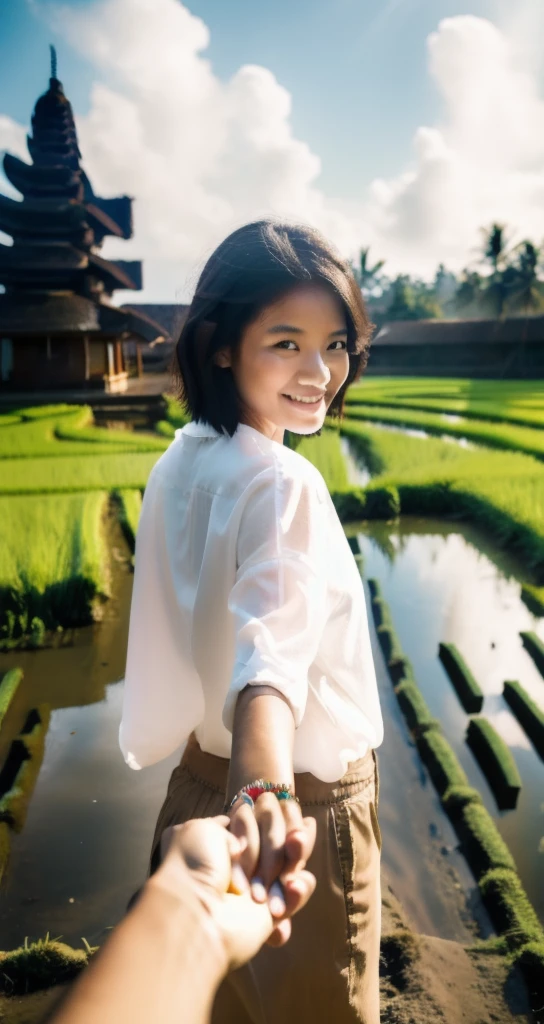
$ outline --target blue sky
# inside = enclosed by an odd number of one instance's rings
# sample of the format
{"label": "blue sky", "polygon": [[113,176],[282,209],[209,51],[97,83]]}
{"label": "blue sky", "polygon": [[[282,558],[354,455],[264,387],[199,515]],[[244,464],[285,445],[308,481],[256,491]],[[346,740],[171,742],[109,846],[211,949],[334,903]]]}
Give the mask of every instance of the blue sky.
{"label": "blue sky", "polygon": [[[280,212],[300,185],[300,218],[311,219],[344,249],[371,242],[392,266],[429,275],[432,261],[440,258],[439,238],[449,263],[462,262],[462,248],[477,243],[478,202],[482,218],[507,217],[522,234],[525,229],[523,210],[509,199],[502,211],[475,198],[476,210],[455,240],[449,222],[438,233],[426,255],[409,230],[417,231],[418,217],[429,240],[433,209],[421,211],[425,182],[408,212],[396,210],[399,189],[405,198],[414,191],[429,149],[445,146],[452,167],[460,165],[453,144],[474,145],[461,123],[463,115],[454,96],[456,75],[475,81],[471,46],[490,53],[481,63],[484,80],[502,60],[493,49],[504,39],[509,50],[503,73],[505,91],[516,68],[530,73],[532,100],[542,103],[544,61],[537,48],[537,28],[543,27],[541,4],[529,0],[516,6],[500,0],[278,0],[271,6],[248,0],[196,0],[183,6],[207,28],[209,43],[196,42],[190,52],[183,50],[186,28],[179,22],[179,61],[194,71],[171,81],[181,109],[196,90],[215,89],[232,104],[233,81],[246,66],[266,69],[272,77],[245,76],[240,104],[259,104],[259,117],[273,120],[281,107],[271,153],[284,146],[280,173],[286,173],[285,192],[278,196],[277,184],[258,180],[254,139],[243,138],[239,151],[250,145],[252,207],[240,201],[235,184],[220,186],[221,154],[214,178],[213,213],[208,216],[208,229],[183,222],[183,203],[172,177],[171,205],[179,210],[178,236],[187,236],[177,249],[168,242],[162,251],[156,230],[142,230],[140,252],[163,265],[178,260],[170,281],[191,273],[190,237],[197,260],[227,229],[265,207]],[[95,174],[104,193],[127,190],[142,208],[141,218],[155,217],[155,226],[165,214],[153,209],[153,172],[140,182],[127,172],[127,185],[108,165],[108,147],[102,138],[106,108],[130,123],[131,116],[148,127],[140,134],[147,156],[153,147],[166,163],[184,151],[165,138],[176,129],[176,103],[167,104],[170,125],[161,142],[154,135],[143,87],[140,91],[129,65],[135,54],[144,63],[160,65],[174,35],[165,26],[179,0],[158,0],[146,18],[154,16],[154,32],[148,36],[143,11],[151,0],[66,0],[62,5],[36,0],[6,0],[0,7],[0,117],[4,114],[0,148],[14,148],[29,120],[36,98],[48,86],[50,41],[57,46],[60,78],[81,124],[80,138],[85,166]],[[100,28],[127,59],[120,74],[114,52],[103,60]],[[188,113],[183,129],[189,150],[203,144]],[[187,191],[208,186],[206,164],[195,170]],[[231,175],[239,184],[245,165],[234,168],[234,142],[226,142]],[[435,60],[441,82],[429,67],[429,36],[437,36]],[[541,151],[519,157],[544,172]],[[228,129],[214,124],[214,132],[231,131],[233,116],[226,114]],[[387,183],[377,196],[370,192],[375,181]],[[305,150],[321,163],[312,171]],[[104,90],[99,101],[92,94],[97,82]],[[360,235],[350,234],[349,223],[359,225]],[[141,22],[139,46],[131,39]],[[291,100],[288,112],[281,106],[287,93]],[[468,168],[458,181],[473,179]],[[305,166],[296,180],[296,161]],[[392,220],[400,226],[395,238]],[[217,239],[211,226],[218,223]]]}

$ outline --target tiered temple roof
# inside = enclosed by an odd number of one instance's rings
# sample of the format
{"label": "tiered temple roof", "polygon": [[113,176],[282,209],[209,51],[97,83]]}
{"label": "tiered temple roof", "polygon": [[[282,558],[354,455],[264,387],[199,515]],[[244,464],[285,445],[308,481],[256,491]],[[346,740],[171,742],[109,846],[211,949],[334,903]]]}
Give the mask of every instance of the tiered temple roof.
{"label": "tiered temple roof", "polygon": [[105,199],[96,196],[87,175],[80,164],[81,157],[71,105],[56,74],[56,54],[51,46],[52,61],[49,88],[36,102],[27,144],[32,163],[28,163],[9,153],[4,155],[3,166],[7,179],[22,196],[19,201],[0,194],[0,230],[12,237],[13,245],[0,244],[0,282],[7,290],[0,297],[0,332],[9,334],[88,330],[110,334],[130,332],[149,342],[159,338],[163,332],[147,318],[140,318],[110,305],[107,300],[118,289],[140,290],[142,286],[141,261],[116,261],[104,259],[97,251],[107,236],[129,239],[132,235],[132,199],[127,196]]}

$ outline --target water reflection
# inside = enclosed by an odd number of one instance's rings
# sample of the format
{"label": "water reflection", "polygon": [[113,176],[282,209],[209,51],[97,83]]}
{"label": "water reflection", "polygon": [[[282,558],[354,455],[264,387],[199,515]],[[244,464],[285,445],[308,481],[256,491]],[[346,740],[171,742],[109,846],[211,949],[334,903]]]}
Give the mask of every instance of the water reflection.
{"label": "water reflection", "polygon": [[[114,561],[113,595],[102,623],[74,631],[72,646],[36,651],[11,652],[0,657],[0,672],[18,663],[24,668],[25,678],[1,731],[4,752],[20,728],[28,708],[47,700],[53,709],[45,747],[45,755],[21,835],[12,834],[10,863],[0,891],[0,949],[15,948],[28,936],[32,940],[51,933],[80,948],[82,935],[92,944],[100,944],[123,915],[129,898],[144,880],[156,817],[165,793],[169,776],[179,758],[176,754],[145,771],[135,772],[126,766],[118,746],[118,728],[121,715],[122,677],[124,672],[132,580],[128,562]],[[125,543],[119,533],[115,544],[121,549]]]}
{"label": "water reflection", "polygon": [[458,445],[466,449],[473,449],[479,446],[477,444],[463,436],[458,436],[450,434],[437,435],[422,428],[408,427],[372,419],[368,421],[368,425],[377,427],[381,430],[385,430],[402,434],[408,436],[418,438],[430,438],[438,436],[440,440]]}
{"label": "water reflection", "polygon": [[362,487],[366,486],[370,482],[371,476],[363,461],[361,456],[350,445],[347,437],[340,435],[340,446],[346,465],[349,479],[351,484]]}
{"label": "water reflection", "polygon": [[[6,747],[19,730],[29,707],[46,700],[53,708],[44,759],[22,834],[13,838],[11,864],[0,894],[0,948],[8,949],[49,932],[79,946],[82,936],[99,945],[123,914],[128,899],[144,879],[155,821],[177,754],[139,773],[124,765],[117,741],[132,578],[127,565],[115,561],[114,594],[101,625],[75,631],[73,646],[36,652],[13,652],[0,658],[1,670],[22,663],[25,680],[4,724],[0,742]],[[518,637],[521,629],[534,629],[544,640],[544,622],[535,618],[520,600],[519,565],[469,527],[419,519],[404,519],[398,523],[373,522],[357,533],[367,576],[380,578],[399,636],[432,714],[438,717],[471,782],[479,791],[513,854],[524,885],[542,921],[544,917],[544,888],[542,884],[544,767],[501,695],[504,679],[518,679],[540,707],[544,707],[544,682]],[[457,838],[409,736],[373,633],[373,640],[386,732],[380,752],[380,819],[384,838],[383,859],[414,925],[423,932],[467,941],[471,936],[441,882],[454,867],[474,912],[483,922],[476,884],[457,849]],[[485,694],[483,712],[511,747],[524,783],[515,811],[497,812],[494,796],[464,740],[468,720],[438,658],[438,641],[453,641],[467,660]],[[364,484],[370,478],[354,458],[347,462],[352,481]]]}
{"label": "water reflection", "polygon": [[[393,524],[370,524],[358,534],[367,576],[379,579],[404,651],[414,666],[417,681],[432,714],[441,721],[442,728],[473,785],[481,792],[484,802],[515,859],[523,884],[540,917],[544,921],[543,865],[540,844],[544,829],[544,819],[541,805],[544,788],[544,765],[502,696],[504,680],[518,680],[540,707],[544,709],[544,681],[520,640],[520,630],[533,630],[544,639],[544,621],[533,616],[521,600],[521,581],[512,574],[514,562],[496,552],[492,559],[492,545],[484,544],[478,532],[472,528],[436,521],[405,517]],[[485,696],[482,711],[511,749],[523,781],[516,809],[499,812],[491,789],[464,739],[469,718],[463,709],[439,659],[438,642],[454,642],[474,674]]]}

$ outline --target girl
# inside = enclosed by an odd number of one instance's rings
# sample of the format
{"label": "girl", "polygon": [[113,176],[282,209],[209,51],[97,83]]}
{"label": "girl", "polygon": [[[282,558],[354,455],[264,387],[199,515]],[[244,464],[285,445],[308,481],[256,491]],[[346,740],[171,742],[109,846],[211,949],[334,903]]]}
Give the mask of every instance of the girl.
{"label": "girl", "polygon": [[184,744],[182,760],[171,776],[152,842],[149,875],[159,866],[161,834],[169,825],[228,811],[232,832],[247,839],[245,867],[256,899],[268,899],[272,914],[284,913],[282,886],[289,886],[314,845],[307,867],[317,878],[316,891],[304,911],[293,920],[291,940],[283,945],[279,937],[223,982],[214,1004],[212,1024],[379,1023],[380,873],[381,837],[377,816],[379,782],[376,749],[383,741],[383,729],[361,577],[321,473],[284,441],[284,432],[319,436],[326,415],[341,417],[346,390],[365,368],[372,326],[349,263],[313,228],[265,219],[237,229],[213,252],[202,272],[175,350],[180,401],[190,418],[155,465],[146,488],[137,540],[120,744],[126,763],[135,769],[156,763]]}

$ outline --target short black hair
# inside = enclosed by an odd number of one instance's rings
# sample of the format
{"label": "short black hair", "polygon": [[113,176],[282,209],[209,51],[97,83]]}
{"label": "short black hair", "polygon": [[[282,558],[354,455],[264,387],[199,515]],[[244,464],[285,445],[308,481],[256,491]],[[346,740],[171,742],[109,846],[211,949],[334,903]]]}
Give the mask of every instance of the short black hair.
{"label": "short black hair", "polygon": [[371,335],[375,325],[370,321],[362,295],[350,265],[322,235],[312,227],[268,218],[247,224],[231,233],[215,250],[207,261],[201,274],[176,346],[171,368],[174,376],[174,387],[186,415],[211,425],[220,432],[224,429],[232,436],[241,420],[241,402],[230,368],[218,367],[213,356],[224,347],[235,353],[245,328],[256,319],[262,309],[276,301],[298,284],[314,282],[328,286],[340,300],[345,311],[348,332],[347,345],[350,366],[348,376],[326,412],[335,419],[343,416],[345,394],[349,385],[360,377],[366,366]]}

